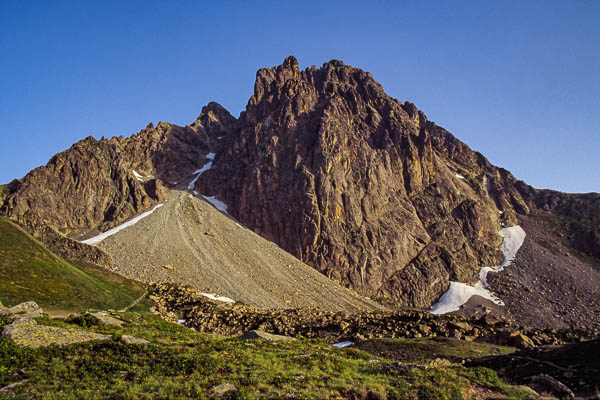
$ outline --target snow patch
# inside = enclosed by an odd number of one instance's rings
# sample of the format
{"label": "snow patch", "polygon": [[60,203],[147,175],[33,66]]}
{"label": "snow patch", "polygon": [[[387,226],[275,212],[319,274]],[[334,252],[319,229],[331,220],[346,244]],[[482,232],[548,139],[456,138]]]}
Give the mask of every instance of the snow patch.
{"label": "snow patch", "polygon": [[504,259],[501,265],[493,267],[483,267],[480,272],[480,279],[486,289],[489,286],[486,279],[489,272],[493,272],[497,273],[503,270],[513,262],[519,249],[523,244],[526,234],[524,230],[519,225],[502,229],[499,233],[503,238],[501,249],[504,255]]}
{"label": "snow patch", "polygon": [[224,212],[227,213],[228,207],[225,203],[217,199],[213,196],[208,196],[202,195],[204,199],[211,203],[213,205],[219,210]]}
{"label": "snow patch", "polygon": [[501,265],[493,267],[483,267],[480,271],[480,281],[473,286],[458,282],[450,282],[450,287],[436,302],[432,307],[430,312],[434,314],[443,314],[456,311],[474,295],[478,295],[491,301],[499,305],[504,305],[501,299],[488,290],[487,274],[490,272],[499,272],[511,264],[516,256],[517,252],[522,245],[526,236],[525,232],[519,225],[501,229],[499,233],[503,238],[501,249],[504,255],[504,259]]}
{"label": "snow patch", "polygon": [[188,190],[193,190],[195,186],[195,184],[198,179],[202,174],[204,172],[212,167],[212,161],[204,165],[202,168],[195,171],[192,174],[196,176],[188,183]]}
{"label": "snow patch", "polygon": [[100,242],[108,237],[113,235],[126,228],[132,226],[138,222],[142,219],[150,215],[157,209],[165,203],[160,203],[154,207],[150,210],[143,213],[118,226],[100,234],[91,238],[81,241],[81,243],[92,245],[96,244]]}
{"label": "snow patch", "polygon": [[229,303],[235,303],[235,301],[234,300],[227,297],[221,296],[215,294],[207,293],[199,293],[202,295],[213,300],[218,301]]}
{"label": "snow patch", "polygon": [[135,176],[138,181],[143,182],[143,176],[138,173],[134,170],[132,170],[133,175]]}
{"label": "snow patch", "polygon": [[188,321],[186,320],[188,319],[178,319],[177,322],[178,324],[182,324]]}
{"label": "snow patch", "polygon": [[345,342],[341,342],[333,344],[333,346],[339,348],[343,348],[349,346],[353,344],[353,342],[349,341],[343,341]]}
{"label": "snow patch", "polygon": [[455,177],[462,180],[465,180],[465,177],[459,174],[455,174]]}
{"label": "snow patch", "polygon": [[[196,182],[201,175],[206,171],[212,167],[213,161],[216,154],[211,152],[206,155],[207,160],[208,159],[212,161],[207,162],[203,167],[193,172],[195,176],[193,180],[189,182],[188,186],[188,190],[192,190],[197,197],[200,194],[194,190]],[[212,204],[218,209],[223,212],[227,212],[228,206],[223,202],[217,199],[213,196],[208,196],[202,195],[203,198]]]}
{"label": "snow patch", "polygon": [[210,161],[206,164],[200,169],[195,172],[198,176],[200,175],[211,168],[212,166],[212,161]]}
{"label": "snow patch", "polygon": [[491,301],[496,304],[503,305],[502,301],[485,288],[481,282],[478,282],[474,287],[460,282],[450,282],[449,288],[437,301],[432,308],[431,313],[436,314],[443,314],[458,310],[464,304],[474,295],[478,295]]}
{"label": "snow patch", "polygon": [[216,154],[211,152],[206,155],[207,159],[211,160],[211,161],[207,162],[204,166],[197,170],[192,173],[192,174],[196,176],[189,182],[187,186],[188,190],[193,190],[196,182],[201,175],[212,167],[212,159],[213,161]]}

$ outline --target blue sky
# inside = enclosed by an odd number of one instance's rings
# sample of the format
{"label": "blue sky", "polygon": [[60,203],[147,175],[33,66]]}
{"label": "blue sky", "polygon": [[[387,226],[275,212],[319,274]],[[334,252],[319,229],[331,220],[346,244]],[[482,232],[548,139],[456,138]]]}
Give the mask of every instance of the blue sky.
{"label": "blue sky", "polygon": [[297,56],[301,69],[335,59],[371,72],[393,98],[412,101],[434,121],[500,166],[534,186],[573,192],[600,191],[600,1],[303,1],[101,1],[4,1],[0,2],[0,184],[20,176],[86,136],[129,135],[161,120],[183,125],[193,121],[207,102],[216,100],[237,116],[251,97],[256,69],[280,64],[287,55]]}

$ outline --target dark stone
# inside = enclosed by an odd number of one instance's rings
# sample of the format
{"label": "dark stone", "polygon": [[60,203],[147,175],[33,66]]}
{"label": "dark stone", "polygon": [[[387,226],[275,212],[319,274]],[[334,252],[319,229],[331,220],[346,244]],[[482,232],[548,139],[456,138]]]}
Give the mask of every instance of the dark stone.
{"label": "dark stone", "polygon": [[559,398],[567,398],[571,399],[575,397],[574,393],[565,385],[556,379],[546,374],[541,374],[535,376],[531,378],[531,383],[529,386],[539,393],[548,393],[556,396]]}

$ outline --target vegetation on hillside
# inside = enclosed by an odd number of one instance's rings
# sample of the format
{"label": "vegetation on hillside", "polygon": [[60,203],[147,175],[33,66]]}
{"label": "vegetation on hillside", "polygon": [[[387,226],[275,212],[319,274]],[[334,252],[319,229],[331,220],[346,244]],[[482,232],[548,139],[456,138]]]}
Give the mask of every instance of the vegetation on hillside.
{"label": "vegetation on hillside", "polygon": [[[288,398],[354,398],[461,399],[479,398],[483,392],[506,398],[526,398],[527,392],[507,385],[491,370],[484,368],[466,368],[458,363],[426,359],[416,364],[396,369],[390,361],[353,348],[338,349],[321,341],[302,339],[274,342],[261,340],[243,341],[238,338],[198,333],[182,326],[166,322],[151,314],[127,312],[119,315],[128,322],[124,327],[109,327],[81,317],[69,320],[38,319],[38,323],[89,330],[113,335],[112,341],[35,349],[22,348],[7,339],[0,339],[0,387],[22,380],[28,380],[16,388],[12,398],[53,399],[76,398],[94,399],[181,398],[213,398],[219,385],[229,384],[236,389],[223,397],[233,399]],[[117,340],[124,333],[152,341],[150,345],[125,345]],[[397,342],[410,348],[411,343]]]}
{"label": "vegetation on hillside", "polygon": [[97,309],[120,309],[127,306],[144,293],[145,289],[143,284],[124,278],[105,269],[82,263],[70,262],[54,254],[9,220],[0,217],[0,301],[8,306],[31,300],[36,301],[44,310],[62,312],[76,312],[92,308]]}
{"label": "vegetation on hillside", "polygon": [[441,358],[449,360],[453,362],[460,362],[465,359],[469,359],[494,355],[499,355],[510,354],[518,350],[512,347],[496,345],[488,343],[468,341],[441,337],[431,337],[429,338],[416,338],[412,339],[404,338],[393,338],[373,339],[358,343],[357,347],[362,350],[372,354],[398,361],[416,363],[421,363],[430,361],[437,358]]}

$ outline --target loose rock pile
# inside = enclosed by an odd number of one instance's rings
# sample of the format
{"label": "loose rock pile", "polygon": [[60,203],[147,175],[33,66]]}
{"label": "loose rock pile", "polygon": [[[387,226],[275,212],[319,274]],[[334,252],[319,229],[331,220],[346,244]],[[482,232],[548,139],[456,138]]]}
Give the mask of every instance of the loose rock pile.
{"label": "loose rock pile", "polygon": [[306,309],[261,309],[238,303],[230,304],[213,301],[201,295],[193,289],[180,287],[168,284],[157,284],[152,287],[153,294],[149,297],[158,304],[152,311],[168,320],[174,322],[185,319],[184,324],[201,332],[208,332],[226,335],[237,335],[250,330],[259,330],[270,333],[289,336],[299,335],[310,338],[320,338],[331,342],[345,340],[359,341],[367,339],[385,337],[389,338],[451,337],[460,339],[481,341],[524,348],[542,345],[558,344],[577,341],[598,336],[593,333],[527,328],[520,328],[503,322],[488,324],[483,320],[469,320],[453,316],[437,316],[421,311],[368,312],[354,314],[338,313]]}

